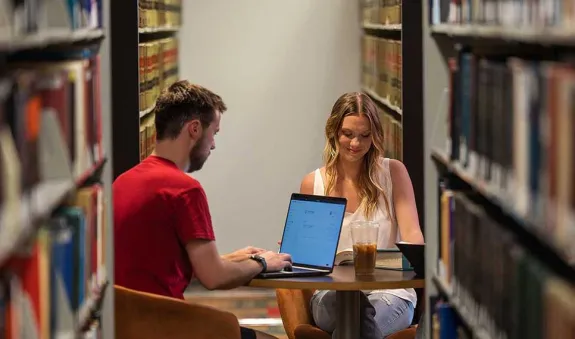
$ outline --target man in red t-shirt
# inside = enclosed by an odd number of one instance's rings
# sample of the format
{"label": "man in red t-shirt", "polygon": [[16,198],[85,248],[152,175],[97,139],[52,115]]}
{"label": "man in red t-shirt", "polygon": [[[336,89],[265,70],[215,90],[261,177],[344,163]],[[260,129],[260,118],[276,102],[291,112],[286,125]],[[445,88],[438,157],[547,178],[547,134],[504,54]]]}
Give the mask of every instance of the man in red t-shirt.
{"label": "man in red t-shirt", "polygon": [[[287,254],[280,254],[252,247],[248,247],[224,256],[218,254],[206,195],[200,183],[187,174],[200,169],[215,147],[214,136],[219,131],[220,117],[227,108],[219,96],[204,88],[185,81],[179,81],[165,90],[158,99],[154,110],[157,139],[154,153],[116,179],[113,185],[115,256],[115,282],[119,285],[136,290],[181,299],[193,275],[208,289],[227,289],[244,285],[262,271],[279,271],[291,264],[291,257]],[[256,332],[242,328],[242,338],[256,338]],[[265,338],[270,336],[257,332],[257,338]]]}

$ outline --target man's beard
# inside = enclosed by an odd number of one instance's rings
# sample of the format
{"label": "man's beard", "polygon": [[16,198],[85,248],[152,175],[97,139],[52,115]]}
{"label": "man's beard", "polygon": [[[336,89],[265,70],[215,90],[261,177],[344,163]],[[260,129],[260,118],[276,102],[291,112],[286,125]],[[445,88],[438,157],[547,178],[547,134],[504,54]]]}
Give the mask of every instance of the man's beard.
{"label": "man's beard", "polygon": [[203,166],[207,159],[207,156],[201,154],[201,149],[204,141],[202,137],[202,140],[193,147],[189,155],[189,163],[188,168],[186,172],[191,173],[200,170]]}

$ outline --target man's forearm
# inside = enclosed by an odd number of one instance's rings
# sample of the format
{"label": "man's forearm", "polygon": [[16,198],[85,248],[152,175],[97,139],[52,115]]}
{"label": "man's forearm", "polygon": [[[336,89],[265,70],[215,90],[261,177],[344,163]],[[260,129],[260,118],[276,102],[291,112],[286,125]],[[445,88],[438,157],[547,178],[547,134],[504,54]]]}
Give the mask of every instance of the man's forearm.
{"label": "man's forearm", "polygon": [[223,271],[221,275],[221,279],[216,289],[232,289],[244,285],[261,272],[263,268],[261,264],[254,260],[231,261],[223,259],[222,261],[223,267]]}

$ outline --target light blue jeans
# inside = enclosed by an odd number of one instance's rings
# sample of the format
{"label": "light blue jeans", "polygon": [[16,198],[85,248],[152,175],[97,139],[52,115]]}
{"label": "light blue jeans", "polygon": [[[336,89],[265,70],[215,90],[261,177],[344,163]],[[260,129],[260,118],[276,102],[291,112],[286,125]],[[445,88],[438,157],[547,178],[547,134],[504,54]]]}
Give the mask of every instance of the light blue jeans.
{"label": "light blue jeans", "polygon": [[[377,292],[373,293],[361,293],[360,306],[361,328],[360,339],[381,339],[410,326],[414,315],[414,307],[412,303],[396,296],[385,292]],[[332,337],[335,338],[335,331],[337,318],[336,309],[336,295],[335,291],[320,291],[311,298],[310,304],[314,321],[318,327],[327,332],[332,333]]]}

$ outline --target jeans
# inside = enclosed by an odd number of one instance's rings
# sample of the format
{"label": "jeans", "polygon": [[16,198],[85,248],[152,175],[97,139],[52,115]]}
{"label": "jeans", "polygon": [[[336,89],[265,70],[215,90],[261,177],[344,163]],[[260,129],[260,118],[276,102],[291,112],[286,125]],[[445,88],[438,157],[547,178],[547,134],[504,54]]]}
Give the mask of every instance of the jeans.
{"label": "jeans", "polygon": [[[360,339],[381,339],[403,329],[408,328],[411,324],[414,313],[414,307],[412,303],[396,296],[385,292],[376,292],[372,293],[360,293],[360,318]],[[310,304],[314,321],[318,327],[327,332],[332,333],[332,337],[335,338],[335,333],[337,317],[336,302],[336,291],[320,291],[311,298]]]}

